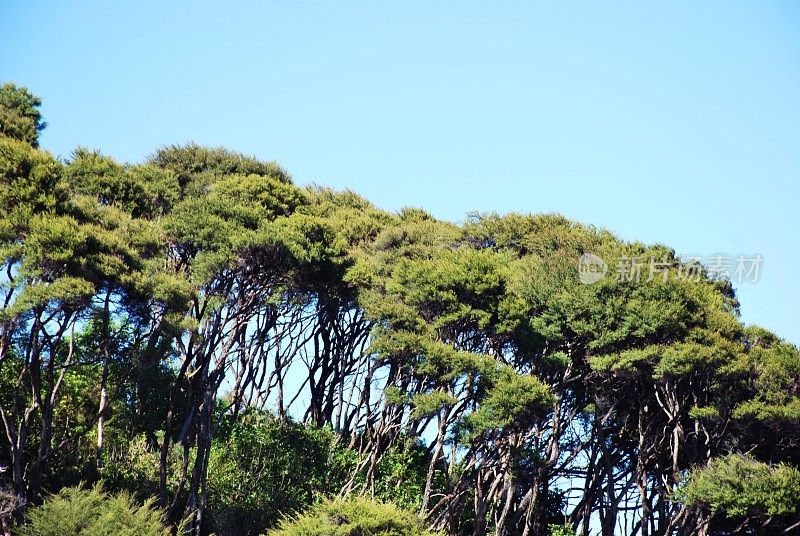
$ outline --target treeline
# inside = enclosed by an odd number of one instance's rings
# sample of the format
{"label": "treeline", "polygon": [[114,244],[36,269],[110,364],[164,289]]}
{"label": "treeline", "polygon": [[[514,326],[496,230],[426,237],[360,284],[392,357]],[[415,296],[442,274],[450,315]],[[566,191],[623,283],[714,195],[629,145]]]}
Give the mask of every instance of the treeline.
{"label": "treeline", "polygon": [[[696,266],[691,278],[671,248],[624,242],[610,233],[554,215],[470,215],[462,225],[437,220],[419,208],[386,213],[352,192],[297,186],[279,165],[220,149],[190,145],[163,147],[144,163],[130,165],[81,147],[64,162],[37,148],[43,125],[37,97],[8,83],[0,91],[0,459],[6,523],[24,523],[26,511],[66,486],[103,482],[106,489],[154,499],[170,521],[195,534],[256,534],[326,498],[363,496],[392,502],[420,516],[429,529],[455,535],[626,534],[653,535],[778,534],[797,532],[800,498],[800,351],[764,329],[742,326],[732,285]],[[656,258],[670,269],[637,281],[619,276],[616,258]],[[576,267],[584,252],[609,260],[610,272],[594,284],[581,284]]]}

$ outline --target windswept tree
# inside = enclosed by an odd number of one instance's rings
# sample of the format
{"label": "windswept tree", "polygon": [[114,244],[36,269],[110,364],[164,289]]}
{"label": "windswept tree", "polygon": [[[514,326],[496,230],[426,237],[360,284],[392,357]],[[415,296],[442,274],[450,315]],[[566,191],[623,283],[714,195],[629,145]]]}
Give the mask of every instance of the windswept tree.
{"label": "windswept tree", "polygon": [[114,207],[97,204],[93,199],[73,195],[64,178],[64,166],[49,155],[16,140],[0,137],[0,176],[3,182],[0,204],[4,215],[0,221],[2,232],[2,309],[0,315],[0,361],[7,391],[0,403],[14,488],[20,504],[37,495],[45,477],[48,459],[54,455],[53,449],[63,448],[78,438],[56,418],[62,390],[70,370],[90,364],[96,356],[89,356],[89,363],[82,361],[76,347],[76,335],[99,310],[108,315],[110,295],[123,289],[135,287],[140,281],[148,259],[159,252],[158,237],[145,222],[136,221]]}
{"label": "windswept tree", "polygon": [[19,87],[9,81],[0,86],[0,134],[24,142],[37,149],[39,133],[46,128],[46,124],[43,120],[40,112],[41,100],[30,92],[24,87]]}

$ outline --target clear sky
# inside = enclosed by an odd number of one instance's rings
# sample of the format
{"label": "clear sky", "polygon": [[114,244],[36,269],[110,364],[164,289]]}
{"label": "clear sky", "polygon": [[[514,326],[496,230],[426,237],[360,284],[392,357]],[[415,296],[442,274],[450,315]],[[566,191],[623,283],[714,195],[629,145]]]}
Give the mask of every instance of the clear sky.
{"label": "clear sky", "polygon": [[144,159],[159,145],[191,141],[224,146],[284,164],[299,184],[316,183],[357,190],[383,209],[420,205],[438,217],[458,221],[469,211],[555,212],[609,229],[627,239],[664,243],[683,254],[763,255],[759,282],[738,285],[744,321],[765,326],[800,344],[800,224],[800,1],[675,1],[648,8],[647,2],[394,2],[39,2],[0,0],[0,79],[24,84],[44,100],[43,112],[50,125],[40,139],[43,147],[65,158],[79,144],[132,163]]}

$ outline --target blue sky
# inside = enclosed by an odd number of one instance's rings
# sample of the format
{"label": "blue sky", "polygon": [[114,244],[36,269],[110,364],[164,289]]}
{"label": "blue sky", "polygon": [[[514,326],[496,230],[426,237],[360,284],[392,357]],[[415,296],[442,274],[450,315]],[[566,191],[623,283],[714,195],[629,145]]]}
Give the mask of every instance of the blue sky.
{"label": "blue sky", "polygon": [[0,5],[0,79],[21,83],[43,98],[48,127],[41,139],[43,147],[65,158],[80,144],[126,161],[141,161],[160,145],[190,141],[227,147],[282,163],[301,185],[313,182],[355,190],[386,210],[419,205],[441,218],[458,221],[469,211],[559,212],[577,220],[610,229],[626,239],[665,243],[684,255],[763,255],[760,281],[738,285],[744,321],[763,325],[800,344],[800,246],[797,204],[800,200],[800,2],[668,2],[652,8],[641,2],[530,3],[526,2],[363,2],[35,2],[4,0]]}

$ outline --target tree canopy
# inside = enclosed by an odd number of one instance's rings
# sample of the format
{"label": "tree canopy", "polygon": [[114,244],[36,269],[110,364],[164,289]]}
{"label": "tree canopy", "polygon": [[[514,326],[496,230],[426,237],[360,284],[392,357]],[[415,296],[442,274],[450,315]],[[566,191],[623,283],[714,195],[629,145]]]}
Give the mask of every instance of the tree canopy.
{"label": "tree canopy", "polygon": [[[224,149],[192,144],[162,147],[143,163],[125,163],[83,147],[63,161],[38,148],[40,101],[25,89],[6,83],[0,90],[0,450],[3,523],[35,526],[46,511],[72,508],[70,501],[109,502],[111,511],[139,512],[158,534],[162,519],[188,534],[428,534],[477,535],[602,534],[675,535],[780,534],[800,528],[800,349],[763,328],[743,325],[732,284],[700,266],[687,266],[668,246],[625,241],[609,232],[553,214],[470,214],[462,225],[439,220],[418,207],[384,212],[353,192],[298,186],[280,165]],[[656,258],[663,267],[656,277],[627,278],[617,259]],[[579,278],[578,261],[587,252],[608,262],[608,274],[589,285]],[[100,482],[110,491],[78,491],[73,486]]]}

